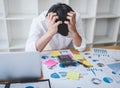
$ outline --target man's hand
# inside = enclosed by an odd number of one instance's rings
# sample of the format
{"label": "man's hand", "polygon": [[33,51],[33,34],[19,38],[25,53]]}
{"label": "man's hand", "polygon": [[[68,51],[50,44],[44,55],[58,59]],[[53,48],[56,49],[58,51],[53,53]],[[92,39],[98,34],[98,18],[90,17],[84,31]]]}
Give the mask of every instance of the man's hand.
{"label": "man's hand", "polygon": [[67,18],[69,21],[64,21],[64,23],[68,25],[69,32],[73,35],[75,33],[77,33],[76,28],[76,13],[71,11],[70,12],[66,14],[68,15]]}
{"label": "man's hand", "polygon": [[78,33],[76,27],[76,13],[72,11],[71,10],[68,14],[67,12],[67,19],[70,21],[65,21],[64,23],[68,25],[68,29],[71,34],[72,38],[73,38],[73,42],[76,46],[80,46],[82,41],[82,39],[80,35]]}
{"label": "man's hand", "polygon": [[57,33],[58,29],[58,25],[63,23],[61,22],[63,21],[59,21],[55,22],[57,18],[58,20],[58,17],[56,13],[50,12],[47,17],[47,20],[48,32],[49,33],[53,35]]}
{"label": "man's hand", "polygon": [[58,29],[58,25],[62,23],[61,21],[55,22],[57,18],[58,20],[58,17],[56,13],[51,12],[51,13],[48,14],[47,19],[47,25],[48,29],[47,33],[42,36],[41,38],[36,41],[36,48],[38,51],[42,51],[52,38],[54,35],[55,34],[57,33]]}

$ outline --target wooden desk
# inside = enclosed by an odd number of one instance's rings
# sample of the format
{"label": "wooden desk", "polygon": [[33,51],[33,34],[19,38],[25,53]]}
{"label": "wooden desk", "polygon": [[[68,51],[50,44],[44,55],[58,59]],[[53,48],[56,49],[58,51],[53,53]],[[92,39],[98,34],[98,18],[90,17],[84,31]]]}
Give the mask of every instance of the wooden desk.
{"label": "wooden desk", "polygon": [[[100,48],[109,49],[113,49],[120,50],[120,46],[101,46],[97,47],[93,47],[96,48]],[[86,48],[86,51],[90,50],[90,48]]]}
{"label": "wooden desk", "polygon": [[[95,48],[100,48],[109,49],[113,49],[120,50],[120,46],[101,46],[97,47],[92,47]],[[79,53],[77,50],[71,49],[72,53],[77,54]],[[84,50],[86,51],[90,51],[90,48],[88,47]]]}
{"label": "wooden desk", "polygon": [[[93,47],[96,48],[100,48],[109,49],[113,49],[120,50],[120,46],[102,46],[98,47]],[[69,49],[73,52],[72,53],[76,54],[80,53],[78,51],[74,49]],[[85,50],[85,51],[89,51],[90,49],[88,46]],[[44,79],[43,76],[40,78],[41,80]],[[0,82],[1,83],[9,83],[7,82]],[[18,80],[17,79],[17,81],[18,81]]]}

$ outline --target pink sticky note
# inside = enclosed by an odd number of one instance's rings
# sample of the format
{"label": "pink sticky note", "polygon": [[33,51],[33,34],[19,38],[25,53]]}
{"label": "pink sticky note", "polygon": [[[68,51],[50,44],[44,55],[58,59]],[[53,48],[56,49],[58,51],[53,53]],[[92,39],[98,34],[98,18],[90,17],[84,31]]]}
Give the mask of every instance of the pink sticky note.
{"label": "pink sticky note", "polygon": [[50,59],[47,61],[43,63],[49,67],[51,67],[57,64],[59,64],[53,60]]}
{"label": "pink sticky note", "polygon": [[71,54],[66,54],[70,57],[73,58],[73,55]]}

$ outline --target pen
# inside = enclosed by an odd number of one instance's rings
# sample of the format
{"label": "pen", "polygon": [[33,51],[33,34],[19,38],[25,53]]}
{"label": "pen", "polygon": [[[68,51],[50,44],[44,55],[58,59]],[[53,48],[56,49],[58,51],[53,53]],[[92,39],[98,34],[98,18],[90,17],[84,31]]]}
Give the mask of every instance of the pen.
{"label": "pen", "polygon": [[91,69],[92,73],[96,76],[96,73],[92,70],[94,69]]}

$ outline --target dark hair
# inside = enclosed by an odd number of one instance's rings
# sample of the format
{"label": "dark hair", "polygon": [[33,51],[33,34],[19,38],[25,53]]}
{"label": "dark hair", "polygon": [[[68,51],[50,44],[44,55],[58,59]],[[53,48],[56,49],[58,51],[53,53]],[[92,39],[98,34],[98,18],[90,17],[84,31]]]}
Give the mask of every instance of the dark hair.
{"label": "dark hair", "polygon": [[55,5],[51,6],[46,15],[47,17],[48,13],[53,12],[57,13],[58,17],[59,15],[59,20],[63,21],[67,20],[66,17],[67,17],[67,13],[71,11],[73,11],[73,9],[69,6],[67,4],[61,3],[56,3],[58,4],[53,4]]}
{"label": "dark hair", "polygon": [[68,25],[64,23],[65,19],[66,21],[70,21],[67,19],[67,13],[71,11],[73,11],[73,9],[69,6],[63,3],[59,3],[57,4],[53,4],[55,5],[51,6],[46,15],[47,17],[48,15],[48,13],[53,12],[55,12],[59,18],[56,20],[56,22],[60,20],[60,21],[64,22],[62,24],[58,25],[58,33],[59,33],[64,36],[67,36],[69,31],[68,30]]}

